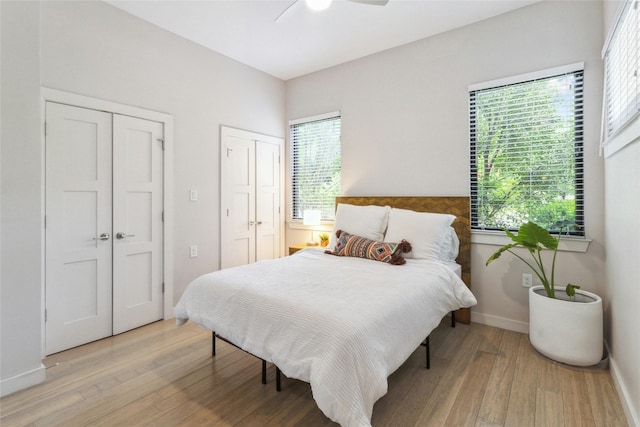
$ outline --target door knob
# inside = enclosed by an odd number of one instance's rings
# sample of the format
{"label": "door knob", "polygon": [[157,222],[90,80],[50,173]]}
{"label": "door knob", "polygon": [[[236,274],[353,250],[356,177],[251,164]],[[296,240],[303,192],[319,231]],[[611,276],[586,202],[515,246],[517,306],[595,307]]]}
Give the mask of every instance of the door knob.
{"label": "door knob", "polygon": [[110,235],[106,233],[104,233],[97,237],[93,237],[93,240],[108,240],[110,237]]}
{"label": "door knob", "polygon": [[249,225],[260,225],[264,222],[260,221],[251,221],[250,220]]}
{"label": "door knob", "polygon": [[119,239],[123,239],[127,237],[135,237],[135,235],[133,234],[127,234],[124,232],[119,232],[116,234],[116,238]]}

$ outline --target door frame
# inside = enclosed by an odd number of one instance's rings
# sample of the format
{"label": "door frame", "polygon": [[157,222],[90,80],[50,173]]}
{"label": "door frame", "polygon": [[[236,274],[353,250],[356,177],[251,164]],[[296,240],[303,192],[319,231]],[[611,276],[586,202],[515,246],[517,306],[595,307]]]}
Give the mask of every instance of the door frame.
{"label": "door frame", "polygon": [[[62,91],[46,87],[41,87],[41,146],[44,153],[45,147],[45,115],[46,102],[53,102],[111,113],[139,118],[162,123],[164,128],[163,185],[164,220],[163,225],[163,281],[164,285],[163,306],[163,318],[166,320],[174,317],[173,308],[174,303],[173,240],[173,117],[169,114],[85,96]],[[46,291],[45,282],[46,276],[44,246],[45,248],[45,229],[43,220],[41,227],[42,256],[41,297],[41,309],[44,314],[46,299]],[[45,175],[46,159],[43,158],[42,167],[42,198],[41,202],[43,219],[45,214],[45,195],[46,189]],[[41,357],[45,358],[46,338],[45,316],[43,314],[41,326]]]}

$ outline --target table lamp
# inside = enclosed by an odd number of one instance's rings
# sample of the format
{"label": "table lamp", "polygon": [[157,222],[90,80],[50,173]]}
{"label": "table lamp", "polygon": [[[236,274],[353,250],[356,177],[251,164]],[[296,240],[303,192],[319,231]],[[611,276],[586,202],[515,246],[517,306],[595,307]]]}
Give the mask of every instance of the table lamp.
{"label": "table lamp", "polygon": [[[308,226],[317,226],[321,224],[321,210],[303,210],[303,225]],[[313,228],[311,231],[311,238],[310,242],[307,242],[307,246],[313,246],[317,245],[313,238]]]}

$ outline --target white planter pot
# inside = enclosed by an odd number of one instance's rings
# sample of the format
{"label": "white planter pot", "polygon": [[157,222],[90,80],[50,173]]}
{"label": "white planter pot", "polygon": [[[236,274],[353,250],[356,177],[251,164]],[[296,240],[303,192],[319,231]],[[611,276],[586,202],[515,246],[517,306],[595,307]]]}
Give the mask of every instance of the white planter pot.
{"label": "white planter pot", "polygon": [[575,301],[570,301],[563,288],[555,288],[555,299],[547,297],[543,286],[535,286],[530,288],[529,295],[530,321],[529,326],[531,343],[535,349],[544,355],[559,362],[577,366],[589,366],[597,364],[603,357],[603,319],[602,300],[599,296],[586,291],[576,290]]}

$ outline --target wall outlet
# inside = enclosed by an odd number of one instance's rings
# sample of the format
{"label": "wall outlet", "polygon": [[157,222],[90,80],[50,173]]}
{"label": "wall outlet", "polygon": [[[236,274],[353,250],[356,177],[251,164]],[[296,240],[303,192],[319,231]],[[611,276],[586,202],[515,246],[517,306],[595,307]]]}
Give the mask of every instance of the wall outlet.
{"label": "wall outlet", "polygon": [[528,288],[532,287],[532,283],[533,277],[531,273],[523,273],[522,278],[522,287]]}
{"label": "wall outlet", "polygon": [[190,246],[190,257],[193,258],[198,256],[198,247],[194,245],[192,246]]}
{"label": "wall outlet", "polygon": [[197,201],[198,199],[198,191],[195,189],[191,189],[190,192],[190,201]]}

